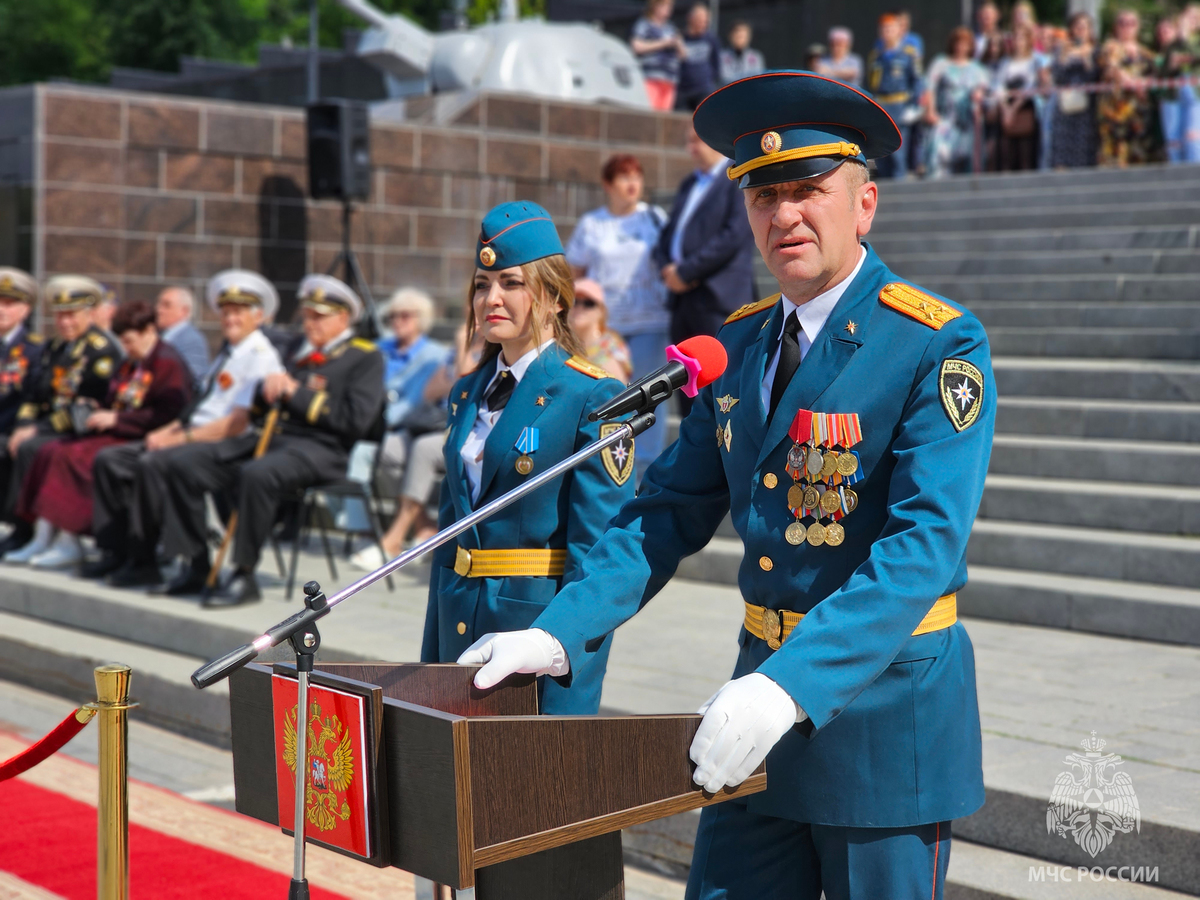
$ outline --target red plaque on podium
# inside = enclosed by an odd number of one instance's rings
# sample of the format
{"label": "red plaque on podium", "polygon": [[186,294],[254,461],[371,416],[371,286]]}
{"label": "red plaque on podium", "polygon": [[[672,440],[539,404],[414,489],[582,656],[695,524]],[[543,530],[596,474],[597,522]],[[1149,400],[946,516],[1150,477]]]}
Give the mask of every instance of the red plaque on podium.
{"label": "red plaque on podium", "polygon": [[[376,837],[371,827],[369,783],[373,773],[367,762],[367,697],[312,683],[309,689],[309,709],[306,721],[307,739],[306,832],[308,839],[364,859],[374,857]],[[297,683],[295,678],[274,674],[272,683],[276,784],[279,823],[287,827],[294,822],[297,737]]]}

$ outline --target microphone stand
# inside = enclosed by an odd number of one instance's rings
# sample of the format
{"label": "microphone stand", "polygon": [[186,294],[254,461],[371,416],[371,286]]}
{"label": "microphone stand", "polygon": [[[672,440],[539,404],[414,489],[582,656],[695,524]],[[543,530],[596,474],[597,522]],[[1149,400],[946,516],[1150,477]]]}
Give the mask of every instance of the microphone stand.
{"label": "microphone stand", "polygon": [[252,641],[198,668],[190,677],[194,686],[203,689],[227,677],[257,657],[260,653],[285,641],[291,642],[295,654],[298,680],[297,713],[297,751],[294,834],[294,869],[289,891],[289,900],[308,900],[309,888],[305,876],[305,790],[308,777],[306,736],[309,678],[321,637],[315,624],[339,604],[524,497],[606,449],[641,434],[656,422],[653,406],[634,416],[608,435],[580,450],[391,560],[383,566],[327,597],[316,580],[304,584],[305,608],[269,629]]}

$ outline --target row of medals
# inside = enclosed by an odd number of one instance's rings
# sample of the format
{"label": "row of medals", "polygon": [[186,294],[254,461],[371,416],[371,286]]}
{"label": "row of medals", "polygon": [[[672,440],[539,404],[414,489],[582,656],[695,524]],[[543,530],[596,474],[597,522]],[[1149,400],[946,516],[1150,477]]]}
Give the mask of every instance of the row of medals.
{"label": "row of medals", "polygon": [[[787,468],[794,481],[786,496],[789,509],[797,518],[785,531],[785,538],[791,545],[799,545],[805,542],[814,547],[824,544],[839,546],[845,541],[845,529],[837,520],[823,526],[819,520],[842,509],[844,495],[846,512],[852,512],[858,505],[858,496],[851,488],[830,483],[835,473],[843,478],[852,478],[858,472],[859,464],[857,457],[848,451],[827,450],[823,453],[818,447],[795,444],[788,453]],[[817,520],[806,527],[800,520],[812,514]],[[818,489],[817,483],[825,488],[824,493]]]}

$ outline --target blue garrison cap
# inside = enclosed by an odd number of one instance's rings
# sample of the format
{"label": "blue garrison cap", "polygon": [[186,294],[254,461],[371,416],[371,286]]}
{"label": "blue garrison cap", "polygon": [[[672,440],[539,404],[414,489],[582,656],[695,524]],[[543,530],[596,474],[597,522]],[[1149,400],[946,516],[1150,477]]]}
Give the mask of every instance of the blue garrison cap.
{"label": "blue garrison cap", "polygon": [[563,254],[564,250],[556,228],[548,211],[536,203],[525,201],[514,201],[497,205],[483,217],[477,247],[477,261],[480,267],[496,271],[530,262],[556,254]]}
{"label": "blue garrison cap", "polygon": [[865,93],[842,83],[807,71],[777,70],[743,78],[715,91],[698,105],[693,120],[696,133],[706,144],[733,160],[727,174],[743,188],[800,180],[821,175],[849,160],[866,161],[891,154],[901,146],[901,133],[887,112]]}

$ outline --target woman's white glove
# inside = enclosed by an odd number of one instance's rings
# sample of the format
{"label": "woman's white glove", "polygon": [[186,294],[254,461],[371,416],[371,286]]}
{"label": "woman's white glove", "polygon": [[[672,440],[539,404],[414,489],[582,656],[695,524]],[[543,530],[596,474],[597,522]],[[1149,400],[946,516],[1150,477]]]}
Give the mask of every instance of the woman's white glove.
{"label": "woman's white glove", "polygon": [[711,794],[727,786],[736,786],[746,779],[763,761],[772,748],[792,726],[808,717],[785,690],[765,675],[756,672],[728,682],[698,710],[704,717],[690,747],[690,758],[697,765],[692,780]]}
{"label": "woman's white glove", "polygon": [[569,672],[569,662],[564,649],[558,640],[542,629],[529,629],[522,631],[486,634],[461,654],[456,663],[462,665],[483,665],[474,678],[474,685],[481,690],[490,689],[514,673],[560,676]]}

